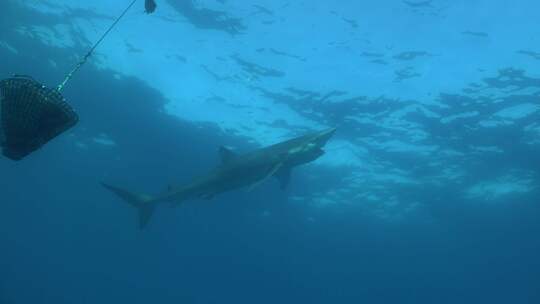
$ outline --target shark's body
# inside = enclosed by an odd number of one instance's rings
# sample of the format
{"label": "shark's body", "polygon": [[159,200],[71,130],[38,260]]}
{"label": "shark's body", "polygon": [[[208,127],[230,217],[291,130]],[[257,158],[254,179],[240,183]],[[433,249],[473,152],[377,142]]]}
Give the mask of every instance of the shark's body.
{"label": "shark's body", "polygon": [[200,198],[209,199],[220,193],[239,188],[248,186],[252,188],[268,178],[273,176],[279,178],[282,190],[288,185],[292,168],[312,161],[324,154],[323,147],[336,130],[332,128],[286,141],[241,155],[237,155],[226,148],[221,147],[219,151],[222,163],[207,174],[196,179],[186,185],[178,187],[170,187],[165,193],[153,197],[146,195],[137,194],[106,184],[102,184],[107,188],[118,195],[133,206],[139,209],[139,224],[142,229],[147,225],[158,203],[167,202],[179,203],[186,200]]}

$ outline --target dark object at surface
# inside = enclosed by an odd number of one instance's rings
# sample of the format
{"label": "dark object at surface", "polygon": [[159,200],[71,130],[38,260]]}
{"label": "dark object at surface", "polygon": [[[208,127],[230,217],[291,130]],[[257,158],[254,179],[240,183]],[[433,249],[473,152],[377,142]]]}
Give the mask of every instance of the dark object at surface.
{"label": "dark object at surface", "polygon": [[13,160],[19,160],[38,149],[52,139],[73,126],[78,122],[78,116],[61,95],[58,90],[47,88],[29,77],[25,76],[16,76],[12,78],[0,80],[0,145],[3,149],[3,155]]}
{"label": "dark object at surface", "polygon": [[145,0],[145,9],[146,13],[150,14],[154,12],[157,6],[154,0]]}

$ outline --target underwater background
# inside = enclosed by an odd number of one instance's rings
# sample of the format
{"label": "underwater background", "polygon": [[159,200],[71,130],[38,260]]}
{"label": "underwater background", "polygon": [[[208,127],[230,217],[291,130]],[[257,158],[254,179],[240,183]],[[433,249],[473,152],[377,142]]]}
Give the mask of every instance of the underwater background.
{"label": "underwater background", "polygon": [[[0,304],[42,303],[540,303],[540,32],[537,1],[465,0],[296,1],[286,0],[158,0],[155,14],[145,15],[142,0],[127,14],[62,93],[82,118],[79,124],[21,162],[0,158]],[[2,0],[0,11],[0,79],[15,74],[28,74],[47,85],[55,87],[131,1],[32,0]],[[217,165],[220,144],[245,152],[326,127],[338,127],[322,158],[293,172],[290,188],[282,192],[276,180],[269,180],[252,191],[236,190],[208,200],[189,201],[176,208],[160,206],[147,230],[137,230],[135,210],[101,187],[102,180],[152,194],[160,193],[170,184],[181,184]]]}

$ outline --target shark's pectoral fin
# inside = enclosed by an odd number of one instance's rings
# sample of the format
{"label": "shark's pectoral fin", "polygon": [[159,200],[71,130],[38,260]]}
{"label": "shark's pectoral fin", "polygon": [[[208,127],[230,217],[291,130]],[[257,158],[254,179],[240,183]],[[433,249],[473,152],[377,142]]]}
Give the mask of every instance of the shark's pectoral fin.
{"label": "shark's pectoral fin", "polygon": [[220,146],[219,151],[219,153],[222,163],[225,164],[232,161],[233,160],[237,157],[236,153],[235,153],[229,149],[223,146]]}
{"label": "shark's pectoral fin", "polygon": [[278,180],[280,184],[280,188],[283,190],[286,189],[290,182],[291,173],[291,169],[289,168],[282,168],[282,169],[277,172],[276,172],[275,176]]}
{"label": "shark's pectoral fin", "polygon": [[250,185],[250,186],[247,191],[250,192],[256,187],[262,183],[270,177],[276,174],[276,171],[277,173],[279,169],[283,167],[283,162],[280,162],[278,163],[272,167],[268,174],[259,180]]}

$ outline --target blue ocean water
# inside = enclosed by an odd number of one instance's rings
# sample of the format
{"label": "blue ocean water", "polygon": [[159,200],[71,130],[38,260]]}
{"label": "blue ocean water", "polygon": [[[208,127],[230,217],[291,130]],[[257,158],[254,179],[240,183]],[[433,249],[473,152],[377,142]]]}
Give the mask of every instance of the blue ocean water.
{"label": "blue ocean water", "polygon": [[[142,0],[124,17],[62,93],[82,118],[78,125],[19,163],[0,157],[0,304],[42,303],[539,303],[540,299],[540,189],[540,44],[536,1],[388,0],[376,1],[158,0],[155,14],[145,15]],[[56,86],[131,1],[32,0],[2,0],[0,11],[0,79],[25,73],[50,86]],[[162,193],[170,185],[182,184],[219,164],[218,147],[222,145],[244,152],[327,127],[339,128],[319,160],[294,170],[289,188],[284,191],[271,179],[249,192],[242,188],[207,200],[187,201],[177,208],[161,205],[146,230],[138,230],[135,210],[99,185],[103,181],[150,194]]]}

